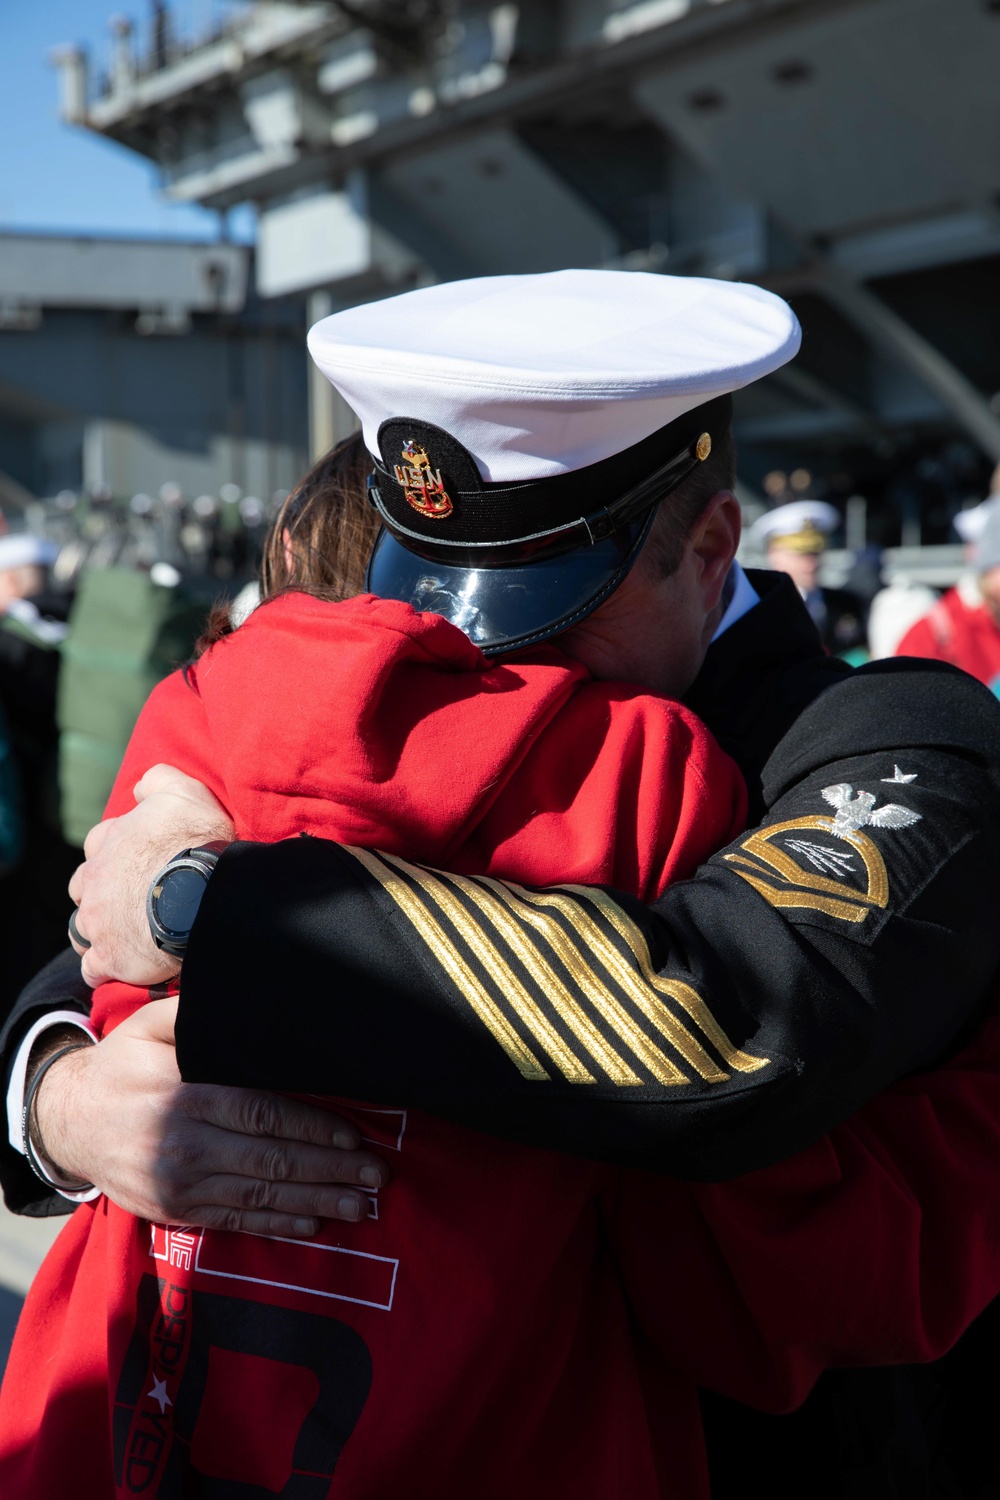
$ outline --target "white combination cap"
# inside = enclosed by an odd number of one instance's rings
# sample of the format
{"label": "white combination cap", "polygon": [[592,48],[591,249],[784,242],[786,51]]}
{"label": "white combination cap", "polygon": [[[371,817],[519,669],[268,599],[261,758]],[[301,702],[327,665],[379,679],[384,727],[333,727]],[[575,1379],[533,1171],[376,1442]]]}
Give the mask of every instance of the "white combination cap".
{"label": "white combination cap", "polygon": [[795,314],[781,298],[753,285],[705,279],[603,270],[566,270],[546,274],[481,278],[437,285],[336,313],[313,326],[308,341],[313,360],[361,419],[367,448],[379,454],[379,429],[387,419],[414,418],[449,432],[473,456],[482,480],[493,483],[535,480],[576,471],[625,450],[698,406],[743,387],[782,366],[797,353],[802,335]]}
{"label": "white combination cap", "polygon": [[731,422],[732,392],[785,364],[800,347],[799,324],[784,301],[756,287],[709,280],[609,271],[568,270],[549,274],[484,278],[430,287],[335,314],[312,328],[308,343],[314,360],[360,417],[374,465],[368,492],[384,523],[367,571],[370,591],[446,617],[491,655],[531,646],[569,628],[597,608],[621,584],[643,546],[659,505],[723,444]]}
{"label": "white combination cap", "polygon": [[954,528],[963,542],[968,545],[977,543],[983,534],[988,520],[995,509],[1000,508],[1000,495],[993,494],[976,506],[959,512],[953,518]]}
{"label": "white combination cap", "polygon": [[0,572],[24,566],[34,566],[47,567],[51,565],[58,553],[58,547],[48,539],[29,534],[21,534],[0,536]]}
{"label": "white combination cap", "polygon": [[782,546],[805,553],[818,552],[824,549],[829,534],[839,526],[841,518],[835,507],[825,502],[812,499],[802,499],[776,508],[759,517],[750,528],[749,536],[752,542],[768,546]]}

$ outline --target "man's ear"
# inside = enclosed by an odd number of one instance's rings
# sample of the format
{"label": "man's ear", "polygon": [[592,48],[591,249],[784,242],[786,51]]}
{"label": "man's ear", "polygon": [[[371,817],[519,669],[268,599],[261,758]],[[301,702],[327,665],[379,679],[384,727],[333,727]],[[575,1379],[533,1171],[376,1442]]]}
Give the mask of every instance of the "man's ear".
{"label": "man's ear", "polygon": [[691,538],[692,553],[699,566],[699,582],[702,590],[706,612],[713,610],[719,602],[724,585],[740,542],[742,519],[739,503],[732,491],[722,490],[713,496],[692,529]]}

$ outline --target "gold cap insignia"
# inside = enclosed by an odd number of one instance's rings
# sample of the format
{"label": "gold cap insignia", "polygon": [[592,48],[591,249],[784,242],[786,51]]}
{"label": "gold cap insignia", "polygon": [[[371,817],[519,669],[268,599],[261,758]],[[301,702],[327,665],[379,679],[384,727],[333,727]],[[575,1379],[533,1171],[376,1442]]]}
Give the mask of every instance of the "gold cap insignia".
{"label": "gold cap insignia", "polygon": [[708,458],[712,450],[712,440],[709,433],[703,432],[699,437],[697,441],[695,450],[698,460],[703,462]]}
{"label": "gold cap insignia", "polygon": [[406,501],[417,512],[430,518],[442,519],[450,515],[454,509],[452,501],[445,489],[440,471],[432,468],[431,459],[424,449],[409,438],[403,445],[401,455],[403,463],[394,465],[395,478],[403,490]]}
{"label": "gold cap insignia", "polygon": [[799,530],[793,533],[770,536],[767,546],[781,548],[805,555],[814,555],[823,552],[828,544],[828,537],[811,521],[807,521]]}

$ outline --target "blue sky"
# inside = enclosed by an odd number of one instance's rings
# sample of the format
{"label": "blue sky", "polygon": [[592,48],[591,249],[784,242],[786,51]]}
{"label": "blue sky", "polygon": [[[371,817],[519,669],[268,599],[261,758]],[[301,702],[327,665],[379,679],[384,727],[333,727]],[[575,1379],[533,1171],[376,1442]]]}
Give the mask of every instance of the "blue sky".
{"label": "blue sky", "polygon": [[[52,48],[63,43],[86,43],[97,70],[107,64],[110,51],[109,16],[117,12],[132,15],[144,37],[150,11],[147,0],[43,0],[0,0],[0,229],[38,229],[210,239],[218,237],[218,217],[195,207],[172,205],[158,194],[153,167],[130,152],[87,132],[62,124],[58,118],[58,78],[47,57]],[[177,28],[186,33],[204,28],[227,8],[226,0],[173,0]],[[250,216],[241,210],[233,229],[241,239],[249,234]]]}

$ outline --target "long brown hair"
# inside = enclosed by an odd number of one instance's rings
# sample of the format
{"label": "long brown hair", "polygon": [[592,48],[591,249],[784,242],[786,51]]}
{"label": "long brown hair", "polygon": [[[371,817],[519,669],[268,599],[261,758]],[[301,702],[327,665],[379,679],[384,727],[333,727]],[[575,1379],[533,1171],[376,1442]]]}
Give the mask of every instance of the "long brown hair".
{"label": "long brown hair", "polygon": [[[269,528],[263,547],[260,569],[261,603],[290,590],[305,592],[335,603],[363,593],[367,563],[380,525],[378,514],[367,501],[366,484],[372,463],[359,432],[341,441],[314,465],[287,496]],[[194,651],[195,659],[233,630],[228,605],[217,605],[211,610],[206,628]]]}
{"label": "long brown hair", "polygon": [[378,514],[367,501],[366,482],[373,463],[358,432],[343,440],[313,466],[285,500],[270,527],[264,545],[260,573],[262,600],[291,588],[337,602],[363,593],[367,562],[380,525]]}

